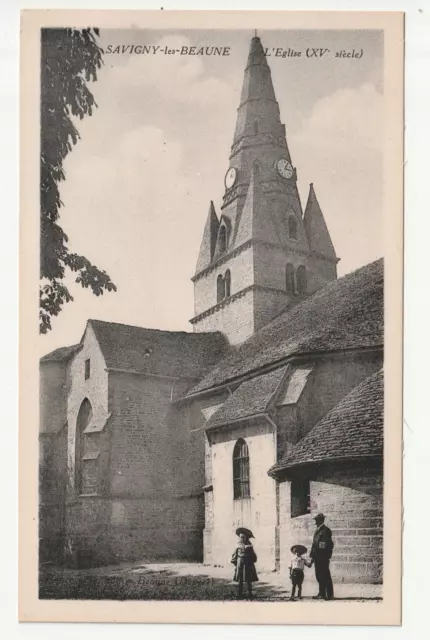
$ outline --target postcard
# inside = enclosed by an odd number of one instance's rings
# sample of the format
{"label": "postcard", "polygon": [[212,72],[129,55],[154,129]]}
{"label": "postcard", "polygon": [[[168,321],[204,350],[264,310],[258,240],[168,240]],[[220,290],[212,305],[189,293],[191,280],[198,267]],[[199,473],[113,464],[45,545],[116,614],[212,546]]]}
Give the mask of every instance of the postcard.
{"label": "postcard", "polygon": [[401,574],[403,155],[403,14],[391,12],[235,12],[23,11],[21,35],[20,408],[20,621],[397,625],[401,623]]}

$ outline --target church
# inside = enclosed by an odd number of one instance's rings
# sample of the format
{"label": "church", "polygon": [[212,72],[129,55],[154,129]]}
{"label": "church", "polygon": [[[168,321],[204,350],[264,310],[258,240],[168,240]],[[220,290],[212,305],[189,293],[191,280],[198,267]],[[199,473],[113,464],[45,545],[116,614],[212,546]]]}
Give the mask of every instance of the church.
{"label": "church", "polygon": [[58,349],[40,359],[39,559],[81,568],[130,560],[203,562],[209,565],[228,565],[235,542],[235,530],[240,524],[253,530],[260,570],[286,571],[292,543],[310,544],[314,528],[313,514],[324,512],[335,543],[331,569],[334,581],[382,583],[383,537],[383,420],[384,272],[382,259],[337,279],[337,257],[313,184],[303,211],[297,186],[297,171],[290,154],[269,67],[259,37],[251,40],[225,182],[224,196],[219,211],[210,203],[194,275],[194,311],[191,332],[164,331],[89,319],[79,344]]}

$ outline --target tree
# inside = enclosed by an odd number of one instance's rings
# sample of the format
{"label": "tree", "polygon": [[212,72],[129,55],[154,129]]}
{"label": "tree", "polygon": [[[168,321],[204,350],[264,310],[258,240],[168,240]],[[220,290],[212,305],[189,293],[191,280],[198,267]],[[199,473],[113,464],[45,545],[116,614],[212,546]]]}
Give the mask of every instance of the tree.
{"label": "tree", "polygon": [[74,300],[63,279],[70,271],[76,274],[75,281],[85,288],[89,287],[97,297],[108,291],[116,291],[116,287],[106,272],[93,265],[86,257],[69,252],[68,239],[59,222],[59,211],[63,204],[60,198],[59,184],[66,179],[62,163],[79,139],[79,133],[72,118],[82,119],[87,115],[91,116],[97,104],[86,83],[97,80],[97,71],[102,65],[102,49],[97,45],[98,29],[56,29],[42,29],[41,36],[41,152],[40,179],[40,279],[40,332],[45,333],[51,329],[51,318],[59,314],[64,304]]}

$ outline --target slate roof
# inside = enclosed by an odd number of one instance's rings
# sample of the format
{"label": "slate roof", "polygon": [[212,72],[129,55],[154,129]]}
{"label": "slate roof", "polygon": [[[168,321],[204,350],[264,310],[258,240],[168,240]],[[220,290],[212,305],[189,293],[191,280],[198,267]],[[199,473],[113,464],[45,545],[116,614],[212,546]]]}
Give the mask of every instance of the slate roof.
{"label": "slate roof", "polygon": [[206,333],[192,333],[156,330],[97,320],[89,320],[104,356],[107,368],[125,370],[177,377],[196,379],[216,364],[225,353],[228,346],[227,340],[220,332]]}
{"label": "slate roof", "polygon": [[298,354],[346,349],[383,346],[383,289],[384,285],[383,268],[383,260],[379,259],[329,284],[297,305],[278,316],[245,342],[235,347],[231,347],[227,355],[195,386],[189,391],[188,395],[210,389],[265,366]]}
{"label": "slate roof", "polygon": [[209,419],[205,425],[205,429],[209,430],[241,419],[245,419],[251,416],[260,415],[265,413],[272,398],[282,380],[287,368],[288,367],[281,367],[262,376],[259,376],[243,383]]}
{"label": "slate roof", "polygon": [[384,385],[383,381],[383,373],[381,369],[357,386],[346,396],[301,440],[275,465],[269,470],[270,476],[300,465],[313,464],[328,460],[343,460],[369,457],[382,456],[383,450]]}
{"label": "slate roof", "polygon": [[40,359],[40,363],[47,362],[60,362],[68,360],[80,347],[80,345],[70,345],[72,346],[62,347],[57,349],[47,354]]}

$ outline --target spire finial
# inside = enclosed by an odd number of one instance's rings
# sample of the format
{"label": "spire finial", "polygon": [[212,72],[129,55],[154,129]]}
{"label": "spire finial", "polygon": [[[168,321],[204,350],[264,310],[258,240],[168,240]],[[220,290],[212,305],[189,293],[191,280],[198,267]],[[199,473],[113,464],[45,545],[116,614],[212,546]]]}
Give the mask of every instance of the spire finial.
{"label": "spire finial", "polygon": [[254,37],[257,37],[257,29],[255,29],[255,33]]}

